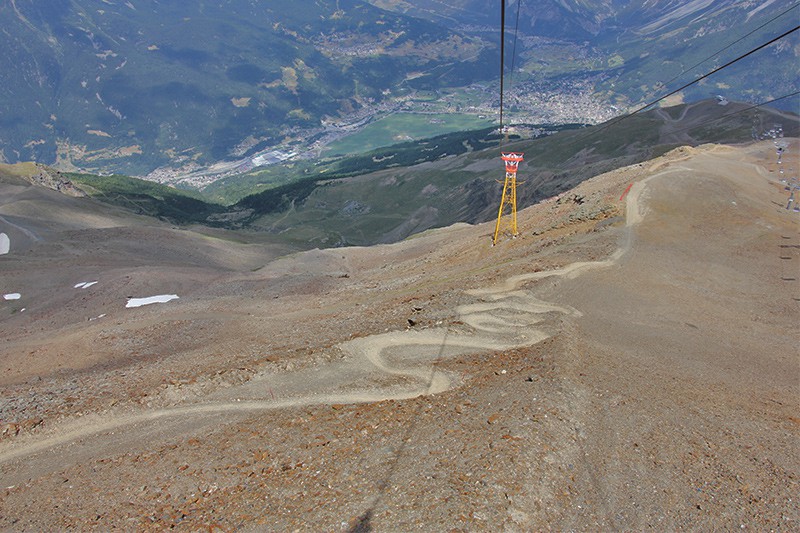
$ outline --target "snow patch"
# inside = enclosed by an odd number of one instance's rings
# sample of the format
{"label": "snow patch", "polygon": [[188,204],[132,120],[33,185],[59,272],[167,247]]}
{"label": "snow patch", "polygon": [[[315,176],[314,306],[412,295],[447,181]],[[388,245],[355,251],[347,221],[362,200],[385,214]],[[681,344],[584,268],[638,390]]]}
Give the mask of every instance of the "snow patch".
{"label": "snow patch", "polygon": [[10,294],[6,294],[3,296],[4,300],[18,300],[22,297],[20,293],[8,293]]}
{"label": "snow patch", "polygon": [[90,287],[99,282],[96,281],[92,281],[90,282],[81,282],[75,285],[74,286],[75,289],[85,289]]}
{"label": "snow patch", "polygon": [[3,255],[9,253],[10,247],[10,239],[6,233],[0,233],[0,255]]}
{"label": "snow patch", "polygon": [[172,295],[160,295],[142,298],[129,298],[125,308],[133,308],[151,304],[156,303],[165,303],[180,297],[172,293]]}

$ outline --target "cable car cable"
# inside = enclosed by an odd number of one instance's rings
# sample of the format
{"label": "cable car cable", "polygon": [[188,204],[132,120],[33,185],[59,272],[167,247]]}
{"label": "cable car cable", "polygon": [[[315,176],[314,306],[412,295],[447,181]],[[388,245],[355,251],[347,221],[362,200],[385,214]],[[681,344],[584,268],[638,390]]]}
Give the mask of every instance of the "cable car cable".
{"label": "cable car cable", "polygon": [[776,102],[794,96],[800,95],[800,91],[795,91],[795,92],[763,102],[759,104],[755,104],[745,108],[722,115],[718,117],[707,120],[691,126],[676,130],[665,132],[665,135],[671,135],[685,131],[698,128],[711,123],[719,121],[732,116]]}
{"label": "cable car cable", "polygon": [[503,117],[504,95],[504,60],[505,26],[505,0],[501,0],[501,28],[500,51],[500,128],[503,129]]}
{"label": "cable car cable", "polygon": [[517,40],[519,24],[520,17],[521,3],[522,0],[517,0],[517,9],[513,43],[512,50],[511,66],[509,74],[509,86],[513,86],[513,79],[515,67],[516,51]]}
{"label": "cable car cable", "polygon": [[608,123],[590,134],[586,137],[594,136],[619,123],[645,110],[671,96],[730,66],[739,61],[768,46],[796,31],[800,28],[800,24],[791,29],[761,45],[747,52],[719,67],[655,100],[644,105],[632,112]]}
{"label": "cable car cable", "polygon": [[668,81],[664,83],[665,86],[670,84],[684,74],[692,70],[740,42],[749,36],[773,22],[786,14],[790,11],[800,6],[800,1],[788,9],[777,15],[741,37],[709,56],[692,66],[686,69]]}

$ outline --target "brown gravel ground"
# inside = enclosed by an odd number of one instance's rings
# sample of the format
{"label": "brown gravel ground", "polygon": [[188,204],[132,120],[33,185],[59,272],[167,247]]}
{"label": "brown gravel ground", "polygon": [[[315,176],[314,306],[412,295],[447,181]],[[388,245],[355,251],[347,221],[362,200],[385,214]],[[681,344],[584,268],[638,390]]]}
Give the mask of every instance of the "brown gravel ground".
{"label": "brown gravel ground", "polygon": [[[1,291],[23,293],[23,300],[0,303],[1,329],[0,528],[11,530],[497,531],[564,530],[797,530],[800,469],[798,332],[800,296],[800,216],[788,210],[771,142],[741,147],[711,146],[678,149],[658,159],[588,180],[575,190],[520,212],[520,237],[489,247],[492,224],[437,229],[395,245],[305,252],[275,260],[272,250],[229,238],[124,220],[79,223],[66,236],[48,227],[33,227],[43,240],[0,259]],[[179,301],[125,310],[125,297],[178,293]],[[0,214],[23,227],[23,206],[8,195]],[[798,145],[793,139],[782,164],[796,172]],[[76,291],[72,284],[95,279],[96,286]],[[47,198],[78,209],[82,200]]]}

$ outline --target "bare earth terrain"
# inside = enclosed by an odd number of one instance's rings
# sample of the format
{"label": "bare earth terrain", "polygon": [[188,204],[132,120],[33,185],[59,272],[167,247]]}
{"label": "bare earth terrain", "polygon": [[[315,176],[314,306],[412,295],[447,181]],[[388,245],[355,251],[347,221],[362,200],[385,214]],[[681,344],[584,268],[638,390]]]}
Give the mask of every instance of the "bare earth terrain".
{"label": "bare earth terrain", "polygon": [[[0,184],[0,230],[10,236],[10,253],[0,256],[0,295],[20,293],[20,299],[0,300],[0,418],[0,528],[12,530],[199,530],[343,531],[720,530],[795,531],[799,528],[800,460],[799,437],[800,214],[786,209],[787,196],[771,141],[743,147],[711,146],[678,149],[656,160],[609,173],[520,213],[520,237],[489,247],[493,224],[452,226],[391,245],[311,251],[274,259],[281,252],[252,243],[252,237],[177,229],[20,184]],[[178,295],[170,302],[127,309],[127,298]],[[800,168],[796,139],[782,157],[785,173]]]}

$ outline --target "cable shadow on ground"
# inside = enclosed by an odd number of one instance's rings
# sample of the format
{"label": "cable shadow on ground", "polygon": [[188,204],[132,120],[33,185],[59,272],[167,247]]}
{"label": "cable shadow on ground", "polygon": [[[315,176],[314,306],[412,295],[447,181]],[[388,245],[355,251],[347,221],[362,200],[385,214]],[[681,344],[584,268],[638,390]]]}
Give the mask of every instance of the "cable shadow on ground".
{"label": "cable shadow on ground", "polygon": [[[418,425],[419,415],[422,404],[418,402],[411,416],[412,422],[407,425],[402,437],[400,445],[394,454],[386,476],[379,483],[377,489],[377,495],[366,512],[361,515],[353,526],[348,529],[348,533],[368,533],[373,531],[373,519],[377,508],[382,504],[394,478],[402,458],[403,458],[412,434]],[[445,329],[445,333],[436,356],[432,363],[426,386],[426,392],[422,396],[429,394],[434,382],[436,368],[444,356],[448,338],[451,334],[450,325]]]}

